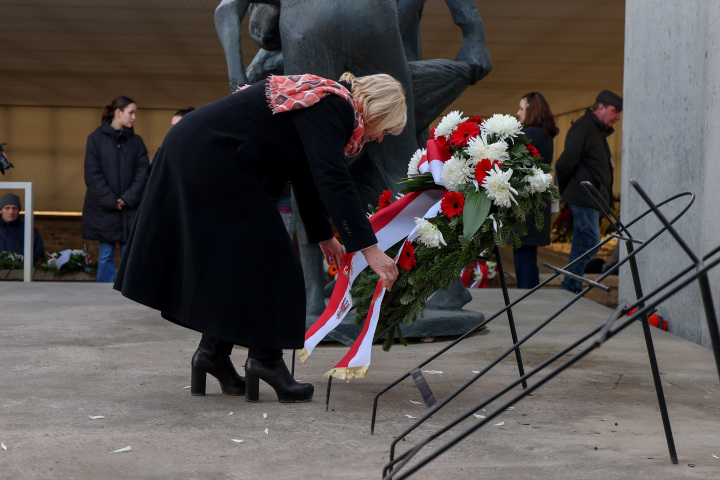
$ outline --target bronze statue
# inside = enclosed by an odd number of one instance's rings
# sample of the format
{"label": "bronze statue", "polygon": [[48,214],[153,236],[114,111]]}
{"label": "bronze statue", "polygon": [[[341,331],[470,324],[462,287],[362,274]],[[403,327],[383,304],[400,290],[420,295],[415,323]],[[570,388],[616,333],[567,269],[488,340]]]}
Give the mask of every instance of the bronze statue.
{"label": "bronze statue", "polygon": [[[357,76],[379,73],[391,74],[404,85],[408,102],[408,122],[405,130],[400,136],[388,137],[380,144],[370,144],[358,155],[349,160],[349,169],[364,202],[375,205],[382,190],[400,190],[397,180],[406,176],[408,161],[422,140],[431,122],[467,88],[488,74],[492,67],[485,42],[483,25],[474,0],[445,0],[454,21],[463,31],[463,42],[455,60],[421,60],[419,26],[425,0],[272,0],[251,2],[247,0],[222,0],[215,12],[215,25],[227,59],[230,87],[232,91],[245,84],[260,80],[270,74],[296,74],[311,73],[328,78],[339,78],[343,72],[350,71]],[[322,257],[319,249],[305,245],[302,229],[298,227],[298,236],[308,292],[308,315],[315,315],[324,311]],[[246,70],[241,48],[240,24],[250,12],[250,34],[261,48]]]}

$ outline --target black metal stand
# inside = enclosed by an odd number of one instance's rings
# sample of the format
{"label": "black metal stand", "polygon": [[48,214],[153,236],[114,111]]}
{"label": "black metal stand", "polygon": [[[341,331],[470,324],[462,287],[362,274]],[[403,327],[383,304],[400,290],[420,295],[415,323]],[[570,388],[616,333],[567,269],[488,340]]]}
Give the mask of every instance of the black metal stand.
{"label": "black metal stand", "polygon": [[[708,270],[720,263],[720,258],[713,258],[720,250],[719,246],[701,260],[697,258],[671,226],[689,209],[694,200],[694,195],[685,193],[674,196],[657,205],[652,202],[636,182],[630,182],[651,208],[626,225],[622,224],[606,204],[600,206],[607,217],[616,228],[616,237],[625,243],[628,255],[605,274],[615,271],[623,264],[629,263],[638,300],[633,305],[620,305],[613,313],[605,324],[593,330],[566,348],[551,357],[530,372],[524,375],[398,457],[394,459],[394,453],[397,442],[491,368],[512,350],[508,350],[498,359],[429,412],[408,430],[397,436],[391,447],[391,461],[383,470],[384,478],[405,478],[490,421],[503,411],[538,388],[637,320],[641,321],[667,441],[672,463],[678,462],[658,370],[648,320],[648,316],[656,306],[694,281],[698,280],[714,349],[716,363],[720,374],[720,348],[720,339],[707,274]],[[643,294],[635,256],[653,240],[668,230],[688,254],[693,263],[648,295]],[[506,403],[487,415],[482,421],[451,440],[418,463],[404,470],[410,461],[423,447],[491,402],[504,395],[577,347],[587,342],[594,336],[595,340],[578,353]],[[661,229],[644,242],[637,242],[626,229],[650,213],[654,213],[664,225]],[[682,196],[691,196],[689,203],[673,220],[668,221],[657,208]],[[516,343],[517,347],[595,286],[582,277],[577,278],[588,284],[586,288],[528,335]],[[596,201],[600,196],[590,187],[585,186]],[[634,313],[625,320],[614,326],[620,319],[635,309]],[[566,271],[545,265],[557,272],[555,276]],[[535,291],[534,289],[517,301],[522,300]],[[605,279],[604,275],[598,278],[598,283]],[[640,244],[636,250],[634,244]]]}

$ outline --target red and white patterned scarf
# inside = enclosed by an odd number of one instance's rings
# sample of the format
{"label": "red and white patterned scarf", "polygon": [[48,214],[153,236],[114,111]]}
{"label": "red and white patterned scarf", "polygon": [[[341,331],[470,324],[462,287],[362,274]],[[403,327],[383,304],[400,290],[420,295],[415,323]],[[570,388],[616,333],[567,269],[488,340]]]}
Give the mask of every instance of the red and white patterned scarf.
{"label": "red and white patterned scarf", "polygon": [[347,156],[355,155],[361,150],[364,142],[364,123],[356,101],[348,90],[337,82],[310,74],[282,76],[270,75],[266,88],[266,96],[273,113],[279,113],[308,107],[317,103],[320,99],[329,94],[336,95],[350,102],[353,106],[355,118],[352,136],[344,150]]}

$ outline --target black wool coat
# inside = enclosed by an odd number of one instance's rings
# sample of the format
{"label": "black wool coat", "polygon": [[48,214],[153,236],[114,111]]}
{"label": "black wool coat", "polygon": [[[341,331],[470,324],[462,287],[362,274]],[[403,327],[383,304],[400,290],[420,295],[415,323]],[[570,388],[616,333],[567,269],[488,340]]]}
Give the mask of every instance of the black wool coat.
{"label": "black wool coat", "polygon": [[267,104],[264,81],[193,111],[171,128],[159,150],[135,225],[114,286],[132,300],[161,311],[166,319],[242,346],[274,348],[301,348],[305,337],[305,288],[299,259],[273,199],[292,181],[301,218],[311,244],[333,237],[331,221],[335,224],[349,253],[371,246],[377,242],[346,167],[344,148],[352,135],[355,112],[350,102],[331,94],[308,108],[273,115]]}
{"label": "black wool coat", "polygon": [[[528,233],[521,238],[522,245],[535,246],[544,246],[550,244],[551,218],[551,204],[547,202],[543,210],[544,214],[544,222],[542,230],[538,230],[535,225],[535,214],[527,215],[525,223]],[[553,138],[547,135],[542,127],[538,126],[528,126],[523,129],[524,133],[541,156],[544,163],[551,164],[553,157]]]}
{"label": "black wool coat", "polygon": [[[132,128],[116,130],[111,127],[109,121],[105,121],[88,136],[84,166],[85,183],[87,187],[82,216],[82,236],[86,239],[112,243],[117,242],[127,242],[146,184],[149,164],[147,150],[141,137],[135,134]],[[121,197],[126,204],[121,210],[117,210],[117,201]]]}
{"label": "black wool coat", "polygon": [[580,183],[586,180],[593,184],[605,201],[610,205],[612,200],[613,168],[610,149],[606,137],[613,133],[614,129],[606,127],[591,110],[587,110],[584,116],[580,118],[571,126],[566,137],[564,151],[557,160],[555,169],[558,186],[563,200],[570,204],[601,209]]}

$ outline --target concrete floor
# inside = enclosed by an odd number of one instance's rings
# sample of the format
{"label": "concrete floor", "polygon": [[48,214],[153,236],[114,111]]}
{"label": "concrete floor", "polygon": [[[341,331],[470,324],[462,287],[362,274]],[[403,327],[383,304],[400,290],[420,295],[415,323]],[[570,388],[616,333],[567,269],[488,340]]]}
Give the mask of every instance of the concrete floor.
{"label": "concrete floor", "polygon": [[[296,376],[316,386],[315,400],[304,404],[278,404],[270,387],[262,383],[259,404],[245,403],[242,397],[223,396],[216,381],[209,377],[207,397],[194,397],[189,394],[190,360],[199,335],[162,320],[156,312],[123,298],[106,284],[55,282],[1,282],[0,287],[0,440],[8,450],[0,449],[0,479],[280,479],[285,478],[380,479],[393,440],[427,411],[413,383],[405,380],[380,398],[375,434],[369,435],[372,404],[375,393],[446,345],[447,341],[394,347],[389,353],[375,347],[369,378],[347,382],[334,380],[329,411],[325,411],[326,372],[346,353],[346,347],[323,343],[305,364],[297,366]],[[679,461],[676,466],[670,462],[640,326],[633,325],[545,385],[414,474],[416,479],[720,479],[720,384],[711,351],[657,329],[652,330]],[[422,369],[443,372],[425,376],[436,397],[444,399],[511,345],[506,318],[500,317],[480,334],[470,337]],[[608,318],[611,310],[583,298],[522,346],[523,360],[528,370]],[[400,454],[518,377],[515,360],[508,358],[399,443]],[[563,290],[541,290],[513,309],[520,337],[573,297]],[[503,306],[500,289],[473,290],[469,308],[489,316]],[[423,449],[419,459],[450,439],[446,434]],[[454,434],[481,421],[473,416],[449,433]],[[245,349],[237,348],[233,358],[239,370],[245,359]],[[491,411],[508,400],[505,396],[486,408]],[[131,452],[112,453],[130,445]]]}

